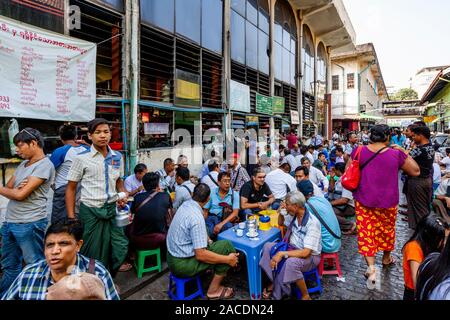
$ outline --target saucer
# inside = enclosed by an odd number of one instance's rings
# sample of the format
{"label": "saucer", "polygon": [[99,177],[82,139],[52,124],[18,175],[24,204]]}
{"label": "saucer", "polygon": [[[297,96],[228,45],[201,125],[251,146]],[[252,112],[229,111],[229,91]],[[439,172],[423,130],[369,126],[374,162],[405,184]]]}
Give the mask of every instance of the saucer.
{"label": "saucer", "polygon": [[257,231],[252,237],[248,231],[246,234],[247,237],[252,238],[258,237],[259,233]]}

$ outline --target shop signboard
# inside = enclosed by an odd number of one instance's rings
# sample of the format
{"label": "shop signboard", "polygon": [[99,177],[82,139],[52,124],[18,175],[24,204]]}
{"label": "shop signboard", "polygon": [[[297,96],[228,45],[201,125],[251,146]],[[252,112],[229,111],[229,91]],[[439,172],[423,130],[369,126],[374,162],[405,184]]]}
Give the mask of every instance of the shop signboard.
{"label": "shop signboard", "polygon": [[285,98],[276,96],[275,96],[272,98],[273,102],[273,107],[272,105],[273,110],[273,114],[283,114],[285,111]]}
{"label": "shop signboard", "polygon": [[299,125],[300,123],[299,112],[297,111],[291,110],[291,124],[295,125]]}
{"label": "shop signboard", "polygon": [[0,87],[0,117],[23,118],[77,122],[85,122],[91,120],[95,117],[96,101],[96,56],[97,48],[95,44],[78,39],[51,32],[4,17],[0,15]]}
{"label": "shop signboard", "polygon": [[257,93],[256,96],[256,112],[258,113],[270,115],[273,115],[273,111],[272,102],[273,101],[272,97],[268,97]]}
{"label": "shop signboard", "polygon": [[230,80],[230,110],[234,111],[238,111],[246,113],[250,113],[250,87],[248,86],[232,80]]}

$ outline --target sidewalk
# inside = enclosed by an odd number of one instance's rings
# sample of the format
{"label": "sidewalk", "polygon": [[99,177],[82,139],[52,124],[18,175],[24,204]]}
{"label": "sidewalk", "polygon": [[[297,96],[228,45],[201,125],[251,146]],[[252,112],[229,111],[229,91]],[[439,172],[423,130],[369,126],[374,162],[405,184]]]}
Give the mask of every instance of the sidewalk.
{"label": "sidewalk", "polygon": [[[404,288],[403,281],[402,258],[401,249],[412,233],[408,228],[407,222],[401,221],[400,216],[397,222],[397,233],[396,248],[393,254],[398,260],[397,264],[385,269],[381,265],[381,252],[377,257],[377,266],[380,273],[381,286],[373,291],[366,289],[365,279],[363,275],[366,269],[364,258],[358,254],[356,236],[344,236],[340,253],[340,262],[344,274],[345,282],[337,281],[336,276],[324,276],[322,279],[323,295],[312,295],[312,299],[323,300],[402,300]],[[121,298],[132,300],[169,300],[167,293],[169,275],[165,262],[162,273],[158,274],[144,275],[143,279],[138,280],[134,269],[128,272],[119,274],[116,280],[121,289]],[[234,287],[236,300],[249,300],[246,263],[242,260],[242,267],[240,272],[230,272],[223,285]],[[204,275],[202,279],[205,294],[212,275]]]}

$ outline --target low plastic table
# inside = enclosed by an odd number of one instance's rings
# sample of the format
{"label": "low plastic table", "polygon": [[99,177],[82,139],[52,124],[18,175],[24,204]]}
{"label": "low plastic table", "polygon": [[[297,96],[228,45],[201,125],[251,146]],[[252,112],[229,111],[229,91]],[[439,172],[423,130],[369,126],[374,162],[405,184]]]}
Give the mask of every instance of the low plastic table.
{"label": "low plastic table", "polygon": [[244,230],[244,237],[237,237],[233,227],[223,232],[218,235],[218,240],[228,240],[232,243],[236,250],[243,252],[246,256],[248,275],[249,289],[251,300],[261,299],[261,294],[262,290],[261,285],[261,270],[259,263],[264,244],[270,242],[274,242],[279,239],[281,239],[281,233],[279,229],[273,227],[268,231],[264,231],[258,230],[259,236],[258,235],[259,240],[252,240],[245,235],[247,233],[247,229]]}

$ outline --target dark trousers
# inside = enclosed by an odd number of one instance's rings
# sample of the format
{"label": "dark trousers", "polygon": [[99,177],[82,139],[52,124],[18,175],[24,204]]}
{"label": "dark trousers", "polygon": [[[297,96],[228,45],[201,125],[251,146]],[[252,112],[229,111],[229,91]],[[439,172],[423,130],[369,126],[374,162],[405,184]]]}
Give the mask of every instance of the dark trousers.
{"label": "dark trousers", "polygon": [[406,194],[407,198],[408,212],[408,223],[410,228],[415,229],[419,221],[426,216],[430,214],[431,204],[433,192],[432,191],[432,178],[408,177],[407,182]]}
{"label": "dark trousers", "polygon": [[354,223],[351,221],[347,219],[347,218],[355,216],[355,208],[351,206],[348,205],[343,208],[333,207],[333,209],[339,223],[339,225],[342,231],[349,231],[353,227]]}
{"label": "dark trousers", "polygon": [[411,289],[405,286],[403,300],[407,301],[411,301],[415,300],[415,294],[414,290]]}

